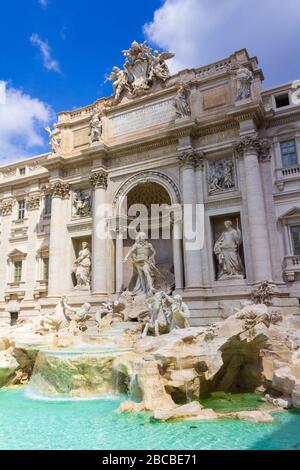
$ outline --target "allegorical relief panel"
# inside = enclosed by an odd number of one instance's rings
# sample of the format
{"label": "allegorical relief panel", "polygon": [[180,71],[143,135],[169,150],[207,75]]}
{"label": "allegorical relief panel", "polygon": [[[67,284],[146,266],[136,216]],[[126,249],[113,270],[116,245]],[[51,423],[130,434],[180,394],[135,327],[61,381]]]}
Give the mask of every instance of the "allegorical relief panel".
{"label": "allegorical relief panel", "polygon": [[235,171],[234,162],[232,158],[228,159],[224,159],[212,161],[208,161],[208,194],[213,195],[221,192],[228,191],[235,189],[236,185],[235,180]]}
{"label": "allegorical relief panel", "polygon": [[77,218],[88,217],[91,215],[92,208],[91,195],[91,191],[87,189],[85,190],[76,190],[73,195],[72,210],[72,214],[73,218]]}

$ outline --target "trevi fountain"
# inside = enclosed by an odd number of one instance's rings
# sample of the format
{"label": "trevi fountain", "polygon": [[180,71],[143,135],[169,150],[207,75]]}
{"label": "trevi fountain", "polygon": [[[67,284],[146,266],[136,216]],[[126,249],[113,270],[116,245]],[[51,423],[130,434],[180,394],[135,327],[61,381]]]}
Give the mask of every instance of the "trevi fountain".
{"label": "trevi fountain", "polygon": [[[283,316],[272,305],[272,290],[267,282],[262,283],[253,293],[251,301],[242,302],[235,313],[208,327],[191,327],[189,323],[190,311],[179,294],[172,295],[172,289],[155,264],[155,250],[143,233],[138,233],[136,240],[127,256],[133,265],[132,290],[125,290],[119,298],[102,303],[93,319],[88,302],[77,308],[70,307],[67,297],[62,297],[53,313],[19,321],[12,326],[2,322],[0,328],[0,402],[5,403],[0,434],[1,447],[65,448],[168,449],[227,448],[273,448],[290,446],[283,437],[285,432],[293,433],[299,424],[300,394],[300,317],[296,315]],[[84,245],[76,262],[75,275],[79,281],[89,282],[89,250]],[[5,423],[14,417],[19,420],[10,436]],[[88,427],[76,440],[76,432],[85,422]],[[297,447],[299,438],[295,433],[291,444]],[[219,254],[222,250],[222,236],[216,245]],[[59,440],[61,426],[65,437]],[[229,264],[239,270],[238,262]]]}
{"label": "trevi fountain", "polygon": [[[124,68],[114,67],[109,79],[113,85],[113,95],[88,106],[59,114],[58,123],[46,130],[50,140],[50,153],[1,167],[0,321],[0,449],[116,449],[120,450],[273,449],[300,449],[300,251],[299,164],[295,147],[299,148],[299,85],[261,90],[263,75],[256,58],[243,49],[225,59],[202,68],[185,70],[171,76],[166,62],[174,54],[161,53],[135,41],[124,52]],[[184,218],[182,239],[175,235],[182,232],[182,221],[170,218],[171,236],[167,239],[151,237],[140,228],[129,241],[126,237],[131,208],[138,204],[185,208],[202,207],[204,244],[192,250],[185,230],[189,224]],[[100,210],[104,205],[113,209],[103,225],[116,237],[107,239],[99,238]],[[283,94],[291,104],[279,109]],[[156,226],[161,229],[159,217]]]}

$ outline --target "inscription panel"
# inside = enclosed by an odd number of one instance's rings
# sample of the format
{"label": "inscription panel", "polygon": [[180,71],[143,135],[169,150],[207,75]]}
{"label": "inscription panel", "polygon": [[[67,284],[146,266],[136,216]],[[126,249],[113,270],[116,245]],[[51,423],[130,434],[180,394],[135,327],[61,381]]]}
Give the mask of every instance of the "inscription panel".
{"label": "inscription panel", "polygon": [[173,105],[173,99],[166,99],[168,100],[160,101],[155,103],[147,104],[131,111],[122,112],[109,117],[109,137],[114,137],[142,130],[151,127],[170,122],[175,118],[175,109]]}
{"label": "inscription panel", "polygon": [[89,144],[89,128],[83,128],[75,131],[74,132],[74,148]]}

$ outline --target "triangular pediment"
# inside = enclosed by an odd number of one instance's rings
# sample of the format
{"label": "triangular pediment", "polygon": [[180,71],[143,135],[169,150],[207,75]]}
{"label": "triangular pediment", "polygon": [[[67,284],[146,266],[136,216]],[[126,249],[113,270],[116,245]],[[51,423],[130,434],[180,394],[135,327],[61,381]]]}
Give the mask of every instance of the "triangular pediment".
{"label": "triangular pediment", "polygon": [[288,219],[297,218],[295,217],[300,217],[300,207],[293,207],[279,217],[279,220]]}
{"label": "triangular pediment", "polygon": [[28,255],[20,250],[16,249],[12,250],[8,255],[9,258],[23,258],[27,256]]}
{"label": "triangular pediment", "polygon": [[46,254],[50,253],[49,252],[49,249],[48,245],[43,245],[37,250],[37,254],[41,255]]}

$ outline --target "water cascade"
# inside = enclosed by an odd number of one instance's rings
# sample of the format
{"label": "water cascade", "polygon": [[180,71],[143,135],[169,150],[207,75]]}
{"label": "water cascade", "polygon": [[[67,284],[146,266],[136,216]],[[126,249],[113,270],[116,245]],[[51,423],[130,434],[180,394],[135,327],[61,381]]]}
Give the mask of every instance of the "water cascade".
{"label": "water cascade", "polygon": [[116,359],[130,351],[130,341],[124,331],[133,328],[133,324],[122,323],[114,326],[107,331],[93,334],[83,334],[80,343],[63,349],[44,349],[39,352],[35,364],[32,376],[26,390],[27,396],[37,399],[54,400],[110,398],[119,396],[122,391],[119,387],[118,380],[113,373],[113,364]]}

